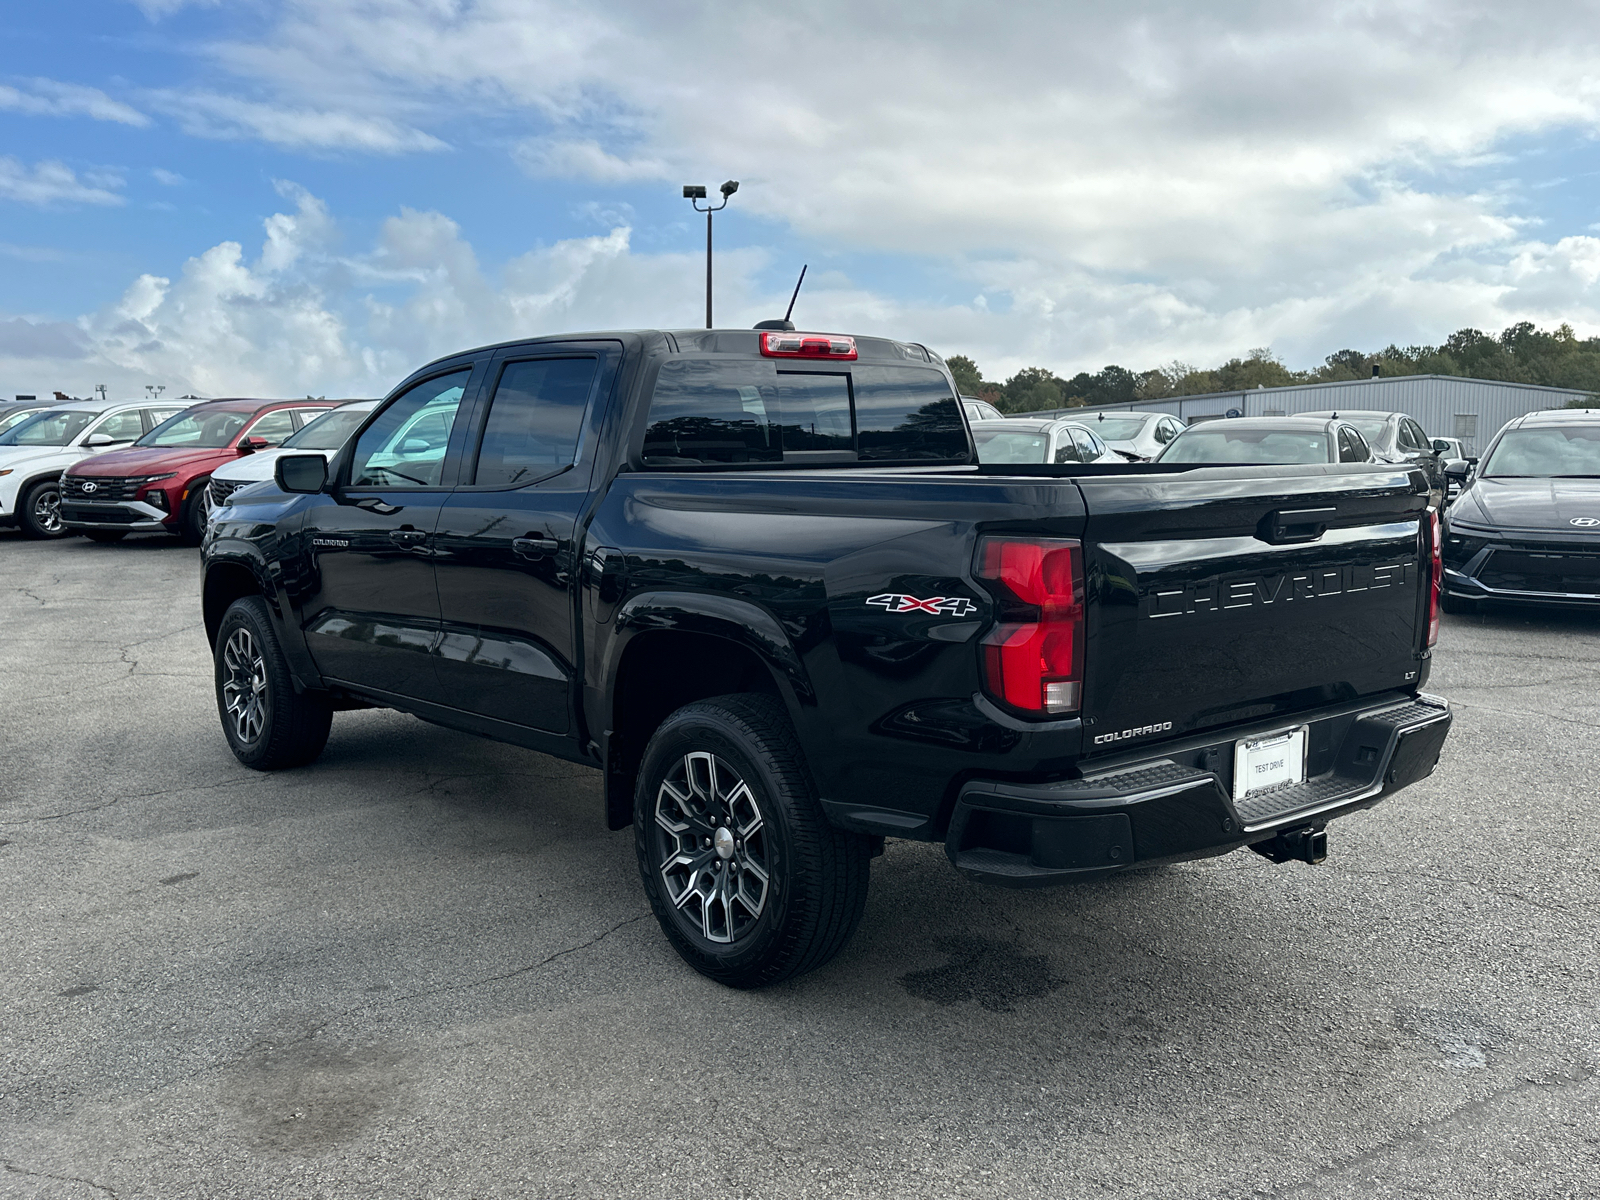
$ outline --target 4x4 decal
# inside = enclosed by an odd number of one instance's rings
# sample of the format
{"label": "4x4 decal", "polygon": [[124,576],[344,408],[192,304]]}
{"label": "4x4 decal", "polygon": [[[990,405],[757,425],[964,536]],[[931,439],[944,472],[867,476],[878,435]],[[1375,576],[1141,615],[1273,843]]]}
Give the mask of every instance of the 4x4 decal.
{"label": "4x4 decal", "polygon": [[905,594],[886,593],[867,598],[866,604],[880,606],[892,613],[923,612],[938,615],[964,616],[978,611],[975,602],[966,597],[937,597],[922,599]]}

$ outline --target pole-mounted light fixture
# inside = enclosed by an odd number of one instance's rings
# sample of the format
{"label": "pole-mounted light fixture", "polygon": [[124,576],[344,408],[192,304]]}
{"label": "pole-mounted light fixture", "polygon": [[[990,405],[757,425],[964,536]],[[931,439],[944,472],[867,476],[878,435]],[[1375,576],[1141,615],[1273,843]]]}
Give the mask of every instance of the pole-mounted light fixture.
{"label": "pole-mounted light fixture", "polygon": [[690,199],[696,212],[705,212],[707,219],[706,254],[706,328],[713,328],[712,214],[726,207],[729,199],[739,188],[738,181],[730,180],[723,183],[719,190],[723,199],[720,204],[701,207],[700,201],[707,199],[707,188],[703,185],[684,185],[682,197]]}

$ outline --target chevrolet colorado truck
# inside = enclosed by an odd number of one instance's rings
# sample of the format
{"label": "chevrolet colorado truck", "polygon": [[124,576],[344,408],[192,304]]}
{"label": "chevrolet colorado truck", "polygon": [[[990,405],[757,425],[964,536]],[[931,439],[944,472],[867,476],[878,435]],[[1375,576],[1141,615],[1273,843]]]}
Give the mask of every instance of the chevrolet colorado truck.
{"label": "chevrolet colorado truck", "polygon": [[433,362],[403,382],[333,456],[283,454],[271,480],[234,491],[215,512],[202,547],[203,605],[222,727],[236,757],[257,770],[306,765],[322,751],[335,710],[377,705],[590,765],[603,774],[605,821],[632,830],[645,892],[667,938],[692,967],[731,986],[758,987],[821,965],[844,946],[863,915],[870,864],[887,837],[941,842],[954,867],[975,882],[1044,885],[1252,848],[1275,860],[1321,861],[1328,824],[1430,774],[1452,721],[1448,704],[1424,691],[1439,620],[1439,524],[1422,471],[1407,463],[1298,465],[979,464],[949,371],[925,346],[886,339],[763,329],[583,334],[484,347]]}

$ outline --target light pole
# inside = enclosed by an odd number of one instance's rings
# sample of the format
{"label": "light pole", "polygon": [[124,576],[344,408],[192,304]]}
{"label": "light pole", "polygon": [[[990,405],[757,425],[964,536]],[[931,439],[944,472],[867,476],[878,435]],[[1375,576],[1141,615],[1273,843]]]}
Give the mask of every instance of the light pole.
{"label": "light pole", "polygon": [[696,212],[705,212],[707,219],[706,252],[706,326],[709,330],[713,326],[712,287],[712,214],[726,207],[729,199],[738,189],[739,182],[730,180],[723,183],[719,189],[722,196],[722,202],[714,206],[708,204],[703,209],[698,201],[707,199],[707,188],[702,185],[684,185],[683,196],[690,199]]}

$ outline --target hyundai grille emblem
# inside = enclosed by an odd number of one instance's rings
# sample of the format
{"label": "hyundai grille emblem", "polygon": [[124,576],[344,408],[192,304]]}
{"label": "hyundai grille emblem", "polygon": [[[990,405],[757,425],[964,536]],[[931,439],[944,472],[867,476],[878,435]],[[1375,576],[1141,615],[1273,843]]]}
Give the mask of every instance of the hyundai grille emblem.
{"label": "hyundai grille emblem", "polygon": [[98,487],[97,483],[87,482],[82,485],[82,491],[85,493],[92,493],[96,491]]}
{"label": "hyundai grille emblem", "polygon": [[1571,519],[1569,523],[1574,526],[1585,528],[1600,526],[1600,518],[1594,517],[1577,517]]}

